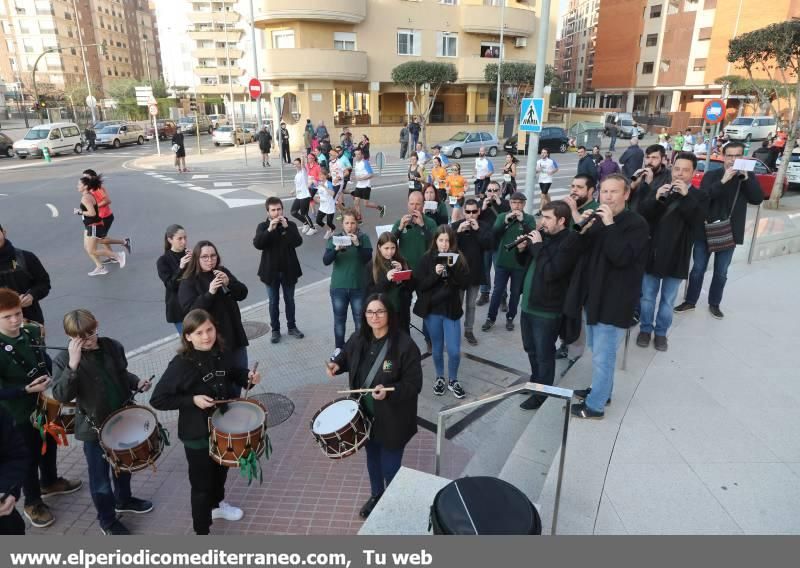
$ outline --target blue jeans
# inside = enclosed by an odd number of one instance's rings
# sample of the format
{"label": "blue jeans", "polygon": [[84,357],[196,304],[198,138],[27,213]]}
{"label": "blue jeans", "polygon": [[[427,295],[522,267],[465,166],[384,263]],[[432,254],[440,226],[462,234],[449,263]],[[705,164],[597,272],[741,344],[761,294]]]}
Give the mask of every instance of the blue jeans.
{"label": "blue jeans", "polygon": [[117,516],[115,510],[116,504],[123,504],[131,498],[131,474],[122,472],[116,477],[111,472],[111,467],[104,457],[104,452],[98,441],[87,442],[82,443],[87,464],[90,490],[92,499],[98,514],[97,518],[101,528],[106,529],[114,522]]}
{"label": "blue jeans", "polygon": [[448,377],[451,382],[457,379],[460,362],[461,332],[461,325],[460,320],[454,320],[438,314],[430,314],[424,320],[430,335],[432,346],[432,356],[437,377],[444,377],[444,349],[447,348],[448,360]]}
{"label": "blue jeans", "polygon": [[591,392],[585,401],[586,406],[593,411],[603,413],[606,402],[612,393],[617,350],[620,343],[625,335],[626,329],[607,324],[600,323],[586,326],[587,344],[592,352],[592,373]]}
{"label": "blue jeans", "polygon": [[331,288],[330,295],[333,309],[335,345],[338,348],[343,348],[345,343],[345,338],[348,304],[350,308],[356,332],[360,329],[361,319],[363,310],[364,296],[364,289]]}
{"label": "blue jeans", "polygon": [[491,270],[495,260],[497,252],[495,251],[485,251],[483,254],[483,259],[484,267],[487,279],[489,282],[489,284],[484,284],[480,285],[480,294],[489,294],[491,291]]}
{"label": "blue jeans", "polygon": [[270,324],[273,331],[280,331],[280,310],[279,305],[281,288],[283,293],[287,324],[288,329],[292,329],[296,327],[295,316],[295,304],[294,300],[295,284],[287,284],[285,273],[279,273],[273,283],[267,286],[269,305]]}
{"label": "blue jeans", "polygon": [[549,385],[554,385],[556,344],[561,324],[561,317],[551,318],[544,318],[522,311],[520,323],[523,347],[528,356],[531,370],[531,382]]}
{"label": "blue jeans", "polygon": [[173,324],[176,330],[179,335],[182,335],[183,329],[183,324],[182,322],[178,322]]}
{"label": "blue jeans", "polygon": [[[704,276],[710,260],[710,255],[705,239],[699,239],[694,241],[693,258],[693,265],[689,275],[688,288],[685,301],[693,305],[697,304],[703,284]],[[727,279],[727,274],[735,249],[733,248],[728,250],[714,253],[714,264],[713,275],[708,295],[708,305],[719,306],[722,300],[723,292]]]}
{"label": "blue jeans", "polygon": [[367,467],[370,480],[371,492],[372,496],[377,496],[381,495],[391,482],[394,477],[401,466],[402,459],[404,451],[404,447],[399,449],[390,449],[386,448],[380,443],[371,438],[365,445],[367,457]]}
{"label": "blue jeans", "polygon": [[509,280],[511,281],[511,287],[510,296],[508,300],[508,311],[506,315],[507,320],[513,320],[516,315],[523,284],[524,280],[525,270],[521,269],[508,269],[495,265],[494,289],[493,289],[489,308],[487,318],[494,322],[497,317],[499,308]]}
{"label": "blue jeans", "polygon": [[[661,278],[647,273],[643,275],[642,292],[640,303],[640,331],[647,333],[655,332],[655,336],[666,336],[673,319],[673,309],[682,280],[671,277]],[[656,314],[656,301],[660,290],[660,300]],[[654,316],[655,318],[655,330],[654,327]]]}

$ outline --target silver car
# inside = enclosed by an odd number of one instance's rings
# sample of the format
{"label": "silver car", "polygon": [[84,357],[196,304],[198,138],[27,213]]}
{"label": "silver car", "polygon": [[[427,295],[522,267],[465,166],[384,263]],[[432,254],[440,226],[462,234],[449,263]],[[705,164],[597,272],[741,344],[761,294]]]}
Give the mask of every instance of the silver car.
{"label": "silver car", "polygon": [[499,144],[498,139],[488,132],[480,131],[460,131],[447,140],[439,143],[441,147],[441,151],[444,155],[458,159],[465,155],[473,154],[477,155],[481,147],[485,148],[488,155],[493,157],[497,155]]}
{"label": "silver car", "polygon": [[119,124],[105,127],[97,133],[96,146],[106,146],[116,148],[126,144],[131,144],[135,143],[141,145],[145,142],[145,133],[143,128],[136,124]]}

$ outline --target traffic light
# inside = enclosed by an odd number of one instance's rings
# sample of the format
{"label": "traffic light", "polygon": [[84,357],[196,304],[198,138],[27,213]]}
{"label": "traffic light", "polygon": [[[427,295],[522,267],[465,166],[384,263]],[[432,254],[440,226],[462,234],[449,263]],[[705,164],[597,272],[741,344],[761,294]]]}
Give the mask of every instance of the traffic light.
{"label": "traffic light", "polygon": [[47,105],[46,101],[42,100],[40,103],[41,108],[44,109],[48,106]]}
{"label": "traffic light", "polygon": [[195,112],[197,111],[197,103],[196,98],[194,95],[190,95],[189,103],[190,107],[190,111]]}

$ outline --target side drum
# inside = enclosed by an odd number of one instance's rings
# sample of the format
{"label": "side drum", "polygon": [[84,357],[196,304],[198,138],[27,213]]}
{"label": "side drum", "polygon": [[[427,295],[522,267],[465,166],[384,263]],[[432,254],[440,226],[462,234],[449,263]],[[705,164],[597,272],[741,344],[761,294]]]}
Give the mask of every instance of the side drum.
{"label": "side drum", "polygon": [[38,394],[36,409],[31,417],[34,427],[42,427],[49,433],[55,437],[62,432],[65,434],[74,434],[76,407],[76,403],[64,403],[53,398],[52,387]]}
{"label": "side drum", "polygon": [[154,412],[146,407],[133,405],[118,410],[111,414],[104,420],[100,430],[99,442],[105,453],[106,460],[110,463],[116,475],[121,471],[130,473],[142,470],[148,467],[155,469],[154,463],[160,456],[167,442],[166,432],[158,421]]}
{"label": "side drum", "polygon": [[358,401],[348,398],[341,398],[333,401],[322,407],[313,417],[310,425],[312,434],[320,446],[324,455],[332,459],[339,459],[350,456],[360,449],[368,441],[371,428],[371,421],[360,409]]}
{"label": "side drum", "polygon": [[223,466],[236,468],[257,461],[265,452],[269,445],[269,439],[267,435],[267,412],[265,407],[255,400],[247,399],[234,399],[217,408],[209,419],[209,455],[217,463]]}

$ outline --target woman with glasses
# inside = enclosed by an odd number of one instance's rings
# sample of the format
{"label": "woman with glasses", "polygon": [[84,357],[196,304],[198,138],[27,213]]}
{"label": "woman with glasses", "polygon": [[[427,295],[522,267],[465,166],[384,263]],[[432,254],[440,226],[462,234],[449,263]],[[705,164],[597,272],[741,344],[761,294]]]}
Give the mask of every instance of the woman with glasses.
{"label": "woman with glasses", "polygon": [[392,232],[383,232],[378,239],[372,262],[367,265],[367,277],[366,292],[367,296],[378,293],[385,294],[387,300],[396,317],[399,329],[410,334],[410,314],[412,298],[414,290],[414,281],[410,274],[402,274],[410,269],[409,265],[399,252],[398,238]]}
{"label": "woman with glasses", "polygon": [[464,202],[464,197],[467,183],[465,179],[461,174],[461,168],[459,163],[453,163],[449,168],[450,173],[447,178],[446,185],[448,196],[450,204],[453,208],[452,217],[452,222],[455,222],[463,218],[462,209]]}
{"label": "woman with glasses", "polygon": [[409,159],[409,164],[407,173],[408,181],[408,195],[415,191],[422,191],[423,170],[423,166],[418,163],[418,156],[416,152],[412,152]]}
{"label": "woman with glasses", "polygon": [[167,227],[164,237],[164,253],[157,261],[157,273],[165,287],[166,321],[173,324],[180,335],[184,312],[178,299],[178,291],[182,274],[192,257],[192,251],[186,247],[187,241],[186,230],[180,225],[174,224]]}
{"label": "woman with glasses", "polygon": [[221,258],[214,244],[206,239],[197,243],[192,251],[192,256],[186,266],[178,290],[178,299],[183,312],[187,313],[195,309],[202,309],[210,313],[216,325],[217,331],[230,352],[237,367],[244,368],[248,366],[247,351],[248,341],[242,322],[238,302],[245,300],[248,294],[247,286],[236,279],[228,269],[222,266]]}
{"label": "woman with glasses", "polygon": [[349,389],[369,388],[373,390],[360,398],[360,407],[372,420],[371,434],[366,446],[368,472],[370,481],[371,495],[360,511],[360,517],[367,518],[400,468],[405,447],[417,431],[417,401],[422,385],[421,355],[418,347],[406,332],[397,329],[395,314],[386,295],[374,294],[367,297],[361,328],[350,337],[344,347],[333,360],[327,363],[327,373],[331,378],[344,372],[349,372]]}
{"label": "woman with glasses", "polygon": [[[465,392],[457,378],[460,361],[461,342],[462,292],[467,288],[469,271],[467,264],[459,250],[455,233],[449,225],[441,225],[436,230],[429,251],[423,255],[414,271],[414,277],[417,283],[417,300],[414,307],[414,313],[423,319],[432,343],[432,355],[436,372],[436,378],[433,390],[436,396],[444,395],[446,386],[458,399],[465,397]],[[444,351],[446,347],[448,355],[448,382],[444,377]]]}
{"label": "woman with glasses", "polygon": [[431,184],[427,184],[423,193],[424,200],[423,209],[424,214],[432,219],[437,226],[448,222],[449,214],[446,204],[441,200],[440,200],[436,189]]}

